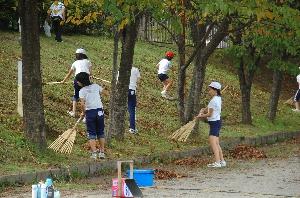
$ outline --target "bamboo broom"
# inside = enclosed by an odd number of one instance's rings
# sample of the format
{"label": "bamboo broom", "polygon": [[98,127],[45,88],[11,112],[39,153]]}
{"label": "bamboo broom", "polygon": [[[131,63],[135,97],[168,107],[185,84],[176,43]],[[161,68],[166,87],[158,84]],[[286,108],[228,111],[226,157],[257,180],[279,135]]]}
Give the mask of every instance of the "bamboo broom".
{"label": "bamboo broom", "polygon": [[76,128],[78,124],[82,119],[81,116],[77,121],[73,127],[67,130],[56,139],[53,143],[48,146],[48,148],[52,149],[56,152],[67,153],[71,153],[73,145],[75,140],[76,134]]}
{"label": "bamboo broom", "polygon": [[[191,121],[186,124],[179,129],[177,130],[170,136],[168,137],[174,140],[177,140],[182,142],[186,142],[186,141],[191,133],[196,123],[196,119],[195,119]],[[228,87],[228,85],[224,87],[221,91],[221,93],[225,93],[224,92]],[[203,127],[204,129],[204,126]]]}

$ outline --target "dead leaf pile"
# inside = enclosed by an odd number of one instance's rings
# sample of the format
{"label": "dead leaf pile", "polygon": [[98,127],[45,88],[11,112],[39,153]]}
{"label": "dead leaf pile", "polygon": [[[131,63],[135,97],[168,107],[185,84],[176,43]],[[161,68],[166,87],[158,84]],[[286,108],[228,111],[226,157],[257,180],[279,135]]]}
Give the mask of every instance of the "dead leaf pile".
{"label": "dead leaf pile", "polygon": [[184,176],[179,174],[173,171],[164,170],[160,169],[155,169],[155,179],[161,180],[165,180],[175,178],[181,178],[186,176]]}
{"label": "dead leaf pile", "polygon": [[234,148],[234,149],[229,151],[231,156],[236,159],[260,159],[265,158],[267,157],[265,153],[264,152],[253,147],[249,145],[239,145]]}
{"label": "dead leaf pile", "polygon": [[191,166],[195,166],[193,167],[205,165],[209,163],[209,159],[197,158],[190,158],[192,157],[188,158],[177,160],[175,162],[176,165]]}

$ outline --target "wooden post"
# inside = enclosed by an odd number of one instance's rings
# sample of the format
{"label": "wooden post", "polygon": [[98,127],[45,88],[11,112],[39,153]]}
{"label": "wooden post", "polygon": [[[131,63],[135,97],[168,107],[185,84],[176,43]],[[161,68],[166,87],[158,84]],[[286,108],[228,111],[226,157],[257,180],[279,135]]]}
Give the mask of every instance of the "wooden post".
{"label": "wooden post", "polygon": [[17,109],[18,113],[22,118],[23,116],[23,111],[22,96],[22,60],[19,60],[17,64],[18,70],[18,98]]}

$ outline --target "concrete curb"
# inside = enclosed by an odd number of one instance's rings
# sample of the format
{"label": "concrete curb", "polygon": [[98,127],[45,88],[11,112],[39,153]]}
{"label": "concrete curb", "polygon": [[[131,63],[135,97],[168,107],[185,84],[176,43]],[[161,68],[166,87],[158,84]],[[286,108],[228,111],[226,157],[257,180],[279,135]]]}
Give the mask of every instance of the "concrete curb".
{"label": "concrete curb", "polygon": [[[0,176],[0,186],[6,185],[5,186],[17,184],[28,184],[34,183],[41,180],[45,180],[46,176],[50,176],[55,179],[56,178],[63,178],[70,177],[74,174],[88,176],[97,176],[106,171],[112,171],[117,169],[116,164],[117,160],[110,160],[103,162],[95,162],[84,164],[80,164],[72,166],[68,168],[61,168],[51,169],[43,171],[38,171],[30,173],[23,173],[10,175]],[[234,138],[228,141],[220,143],[224,150],[232,149],[239,144],[247,144],[251,145],[256,146],[267,144],[273,144],[285,140],[295,138],[300,135],[300,131],[296,131],[294,132],[279,132],[269,135],[262,136],[250,138],[241,137],[239,138]],[[210,153],[210,148],[207,146],[185,151],[173,151],[157,154],[152,154],[148,156],[134,159],[135,165],[141,165],[148,164],[155,161],[169,161],[189,157],[197,156]]]}

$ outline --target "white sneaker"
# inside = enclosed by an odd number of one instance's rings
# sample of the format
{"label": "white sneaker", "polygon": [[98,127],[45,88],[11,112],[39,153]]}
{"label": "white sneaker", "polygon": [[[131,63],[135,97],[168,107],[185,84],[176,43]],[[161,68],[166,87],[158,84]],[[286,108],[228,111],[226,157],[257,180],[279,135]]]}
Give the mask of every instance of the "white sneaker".
{"label": "white sneaker", "polygon": [[165,90],[161,92],[161,96],[165,98],[167,98],[167,94]]}
{"label": "white sneaker", "polygon": [[292,109],[292,111],[296,112],[300,112],[300,110],[298,109]]}
{"label": "white sneaker", "polygon": [[89,157],[92,159],[97,160],[97,152],[92,152],[91,156]]}
{"label": "white sneaker", "polygon": [[207,167],[219,168],[222,167],[220,161],[219,163],[217,162],[213,162],[215,163],[208,164]]}
{"label": "white sneaker", "polygon": [[99,154],[98,154],[100,159],[105,159],[105,154],[103,152],[99,152]]}
{"label": "white sneaker", "polygon": [[226,165],[226,161],[222,160],[224,161],[220,161],[220,163],[222,167],[226,167],[227,163]]}
{"label": "white sneaker", "polygon": [[82,120],[83,123],[86,123],[86,118],[85,116]]}
{"label": "white sneaker", "polygon": [[75,113],[72,111],[68,111],[68,113],[71,117],[75,117]]}
{"label": "white sneaker", "polygon": [[137,130],[135,130],[131,128],[129,129],[129,133],[133,134],[137,134]]}

